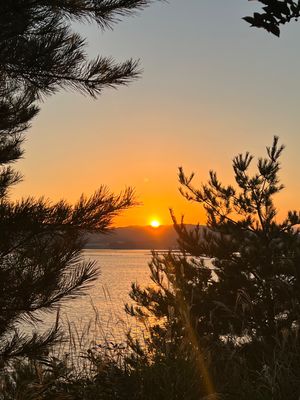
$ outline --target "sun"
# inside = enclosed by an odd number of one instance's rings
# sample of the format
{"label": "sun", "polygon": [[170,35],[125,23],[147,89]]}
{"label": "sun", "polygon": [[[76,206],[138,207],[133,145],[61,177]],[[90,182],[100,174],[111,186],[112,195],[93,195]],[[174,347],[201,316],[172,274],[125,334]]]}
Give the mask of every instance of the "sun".
{"label": "sun", "polygon": [[159,221],[156,219],[154,221],[153,219],[150,223],[150,226],[153,228],[157,228],[161,225]]}

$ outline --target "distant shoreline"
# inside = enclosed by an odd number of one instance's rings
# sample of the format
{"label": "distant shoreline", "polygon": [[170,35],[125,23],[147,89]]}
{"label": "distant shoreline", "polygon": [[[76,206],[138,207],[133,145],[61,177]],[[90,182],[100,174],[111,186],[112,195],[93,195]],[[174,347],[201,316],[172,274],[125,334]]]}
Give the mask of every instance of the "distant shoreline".
{"label": "distant shoreline", "polygon": [[[167,249],[178,250],[178,245],[177,241],[178,237],[173,225],[163,225],[156,228],[149,226],[133,226],[114,228],[110,234],[102,234],[96,233],[90,234],[86,234],[86,242],[85,249],[99,249],[122,250],[150,250],[154,249],[159,250],[165,250]],[[196,227],[195,225],[186,225],[187,229],[192,229]]]}

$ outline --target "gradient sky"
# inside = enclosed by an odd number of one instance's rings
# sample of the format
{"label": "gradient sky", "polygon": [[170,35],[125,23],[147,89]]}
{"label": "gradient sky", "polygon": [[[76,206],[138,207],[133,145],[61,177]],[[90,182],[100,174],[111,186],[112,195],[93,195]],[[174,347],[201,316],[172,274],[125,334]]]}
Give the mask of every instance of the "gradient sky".
{"label": "gradient sky", "polygon": [[169,3],[156,3],[135,17],[126,18],[111,31],[101,32],[95,27],[80,26],[80,31],[88,36],[90,55],[111,55],[120,61],[131,57],[140,59],[143,70],[142,78],[126,87],[115,90],[106,89],[97,101],[76,93],[62,92],[47,99],[27,136],[25,158],[17,164],[26,179],[14,189],[13,197],[44,195],[54,201],[63,198],[73,202],[83,193],[90,194],[103,183],[116,192],[127,186],[134,186],[143,205],[125,213],[116,221],[116,225],[146,225],[154,216],[164,224],[171,223],[167,208],[172,207],[177,215],[185,214],[187,222],[206,222],[201,207],[189,204],[178,192],[177,167],[182,165],[186,171],[196,173],[195,182],[206,181],[208,169],[215,169],[226,184],[232,181],[231,160],[237,153],[248,150],[257,155],[264,155],[265,146],[271,143],[273,135],[277,134],[287,147],[283,156],[281,176],[286,188],[278,197],[277,205],[281,216],[289,209],[299,209],[300,182],[298,157],[300,140],[299,130],[300,114],[300,55],[299,51],[300,23],[291,23],[282,29],[282,37],[278,39],[264,31],[251,28],[240,18],[254,11],[255,3],[244,0],[170,0]]}

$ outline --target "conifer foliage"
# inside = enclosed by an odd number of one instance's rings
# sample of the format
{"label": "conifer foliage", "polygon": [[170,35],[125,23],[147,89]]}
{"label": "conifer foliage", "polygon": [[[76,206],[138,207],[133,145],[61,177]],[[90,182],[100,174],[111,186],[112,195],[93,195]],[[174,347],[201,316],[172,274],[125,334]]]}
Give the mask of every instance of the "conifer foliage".
{"label": "conifer foliage", "polygon": [[[252,166],[253,158],[249,153],[240,154],[233,159],[233,169],[236,186],[222,184],[214,171],[210,171],[208,183],[203,184],[197,189],[192,183],[193,175],[187,177],[181,168],[179,175],[183,197],[203,205],[207,215],[207,227],[199,226],[191,231],[173,217],[181,255],[170,253],[166,255],[155,254],[150,265],[152,279],[157,286],[142,288],[134,284],[132,288],[131,296],[136,306],[126,308],[128,312],[137,316],[159,321],[151,330],[150,346],[166,353],[173,344],[177,349],[185,343],[194,348],[204,349],[212,346],[221,346],[226,342],[240,349],[263,345],[271,350],[277,339],[297,331],[300,321],[300,239],[298,227],[300,223],[299,213],[295,211],[289,212],[285,220],[278,222],[274,196],[284,188],[279,181],[280,159],[283,149],[276,136],[272,145],[267,148],[267,157],[257,159],[256,172]],[[263,357],[262,353],[256,352],[255,355]]]}
{"label": "conifer foliage", "polygon": [[0,22],[0,229],[0,359],[1,365],[15,356],[40,356],[57,337],[58,326],[43,334],[26,335],[16,329],[16,323],[25,320],[33,321],[43,313],[58,305],[62,299],[75,297],[96,277],[97,272],[93,264],[83,262],[80,255],[84,243],[82,233],[88,231],[106,232],[113,218],[121,211],[133,205],[134,201],[133,191],[128,189],[116,196],[102,186],[90,199],[83,197],[73,206],[63,201],[53,204],[43,199],[28,198],[15,202],[10,200],[9,191],[13,185],[20,181],[21,175],[12,168],[12,164],[21,157],[24,135],[34,117],[38,112],[38,101],[45,96],[52,94],[62,89],[71,89],[94,97],[100,94],[104,88],[126,84],[139,75],[137,63],[131,59],[119,64],[110,58],[98,56],[93,60],[87,59],[85,39],[74,31],[77,22],[94,22],[102,29],[109,27],[121,17],[144,7],[151,1],[145,0],[8,0],[1,3]]}

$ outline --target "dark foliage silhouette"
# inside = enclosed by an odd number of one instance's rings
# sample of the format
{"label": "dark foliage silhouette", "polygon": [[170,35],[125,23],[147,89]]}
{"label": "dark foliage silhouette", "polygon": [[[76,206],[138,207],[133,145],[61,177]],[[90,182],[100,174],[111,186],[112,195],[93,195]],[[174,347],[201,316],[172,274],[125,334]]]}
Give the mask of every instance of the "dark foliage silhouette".
{"label": "dark foliage silhouette", "polygon": [[275,195],[284,188],[279,181],[280,159],[283,148],[275,137],[272,146],[267,148],[267,157],[258,159],[256,171],[252,172],[253,157],[248,153],[240,154],[232,160],[236,187],[224,185],[219,181],[215,172],[210,170],[209,182],[197,188],[192,185],[193,175],[187,177],[180,167],[179,174],[181,192],[186,199],[199,203],[204,207],[207,215],[207,229],[189,230],[172,215],[182,255],[171,253],[166,255],[154,254],[150,267],[151,277],[156,285],[143,288],[133,283],[131,296],[136,306],[127,307],[127,312],[139,318],[157,322],[151,327],[148,342],[148,352],[158,359],[173,357],[177,360],[180,354],[191,359],[198,368],[207,394],[212,394],[213,390],[206,378],[207,368],[218,370],[216,381],[221,382],[223,361],[231,357],[232,352],[236,353],[235,360],[245,359],[247,369],[259,372],[273,358],[279,343],[285,338],[295,336],[295,348],[299,348],[297,335],[300,319],[300,293],[299,269],[300,261],[299,212],[291,211],[283,222],[277,222],[277,212],[273,200]]}
{"label": "dark foliage silhouette", "polygon": [[134,205],[134,194],[130,188],[117,195],[112,194],[103,186],[90,198],[82,197],[74,206],[62,201],[54,204],[46,200],[29,198],[14,202],[10,200],[9,189],[21,179],[21,175],[11,167],[22,155],[22,144],[25,133],[39,109],[38,102],[44,97],[63,89],[69,89],[94,97],[100,94],[104,88],[126,84],[139,75],[137,62],[130,59],[122,63],[116,63],[113,59],[99,56],[92,60],[88,59],[85,49],[86,45],[85,39],[75,32],[74,22],[94,22],[102,29],[109,27],[123,16],[131,14],[149,4],[149,0],[39,0],[8,0],[1,5],[0,22],[0,172],[0,357],[1,367],[12,358],[18,356],[40,357],[46,352],[49,345],[54,343],[58,336],[58,324],[45,333],[24,334],[15,327],[21,321],[34,322],[45,312],[59,305],[61,300],[77,296],[96,278],[97,272],[93,263],[83,262],[80,255],[84,244],[83,232],[90,231],[106,232],[110,226],[113,218],[121,211]]}
{"label": "dark foliage silhouette", "polygon": [[251,16],[244,17],[245,21],[251,24],[252,27],[262,28],[275,35],[280,37],[280,30],[281,26],[293,20],[297,21],[300,15],[300,1],[288,0],[256,0],[263,5],[261,12],[256,12]]}

